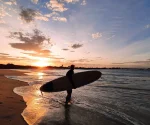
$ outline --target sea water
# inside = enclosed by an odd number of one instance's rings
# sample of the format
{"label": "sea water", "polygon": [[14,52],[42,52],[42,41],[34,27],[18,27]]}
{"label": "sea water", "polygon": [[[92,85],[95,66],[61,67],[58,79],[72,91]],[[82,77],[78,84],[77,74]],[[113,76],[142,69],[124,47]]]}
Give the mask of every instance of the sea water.
{"label": "sea water", "polygon": [[[26,102],[27,106],[22,113],[22,115],[26,121],[30,125],[150,125],[150,71],[146,70],[139,70],[127,69],[129,70],[121,69],[107,69],[99,70],[103,74],[100,79],[88,85],[73,90],[72,97],[72,104],[69,106],[65,106],[64,103],[66,95],[66,92],[46,93],[40,94],[39,87],[46,82],[57,78],[65,75],[68,70],[53,69],[51,70],[24,70],[27,72],[25,76],[6,76],[12,79],[15,79],[27,82],[30,85],[22,87],[18,87],[14,89],[14,92],[22,96]],[[86,70],[75,70],[75,72],[82,72]]]}

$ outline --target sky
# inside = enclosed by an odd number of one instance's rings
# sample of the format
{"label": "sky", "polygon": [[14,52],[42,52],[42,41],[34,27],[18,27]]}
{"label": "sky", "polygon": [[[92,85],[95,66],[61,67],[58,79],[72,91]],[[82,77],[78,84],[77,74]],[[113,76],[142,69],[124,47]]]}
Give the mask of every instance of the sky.
{"label": "sky", "polygon": [[68,66],[72,64],[77,66],[92,67],[114,67],[137,68],[150,68],[150,0],[0,0],[0,63],[3,64],[11,63],[21,65],[45,66],[49,65],[56,66]]}

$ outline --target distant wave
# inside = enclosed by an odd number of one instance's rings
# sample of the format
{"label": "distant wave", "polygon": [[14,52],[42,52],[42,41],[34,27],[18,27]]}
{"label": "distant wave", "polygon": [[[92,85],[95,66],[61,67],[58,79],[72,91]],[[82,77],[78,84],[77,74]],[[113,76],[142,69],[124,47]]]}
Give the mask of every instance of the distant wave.
{"label": "distant wave", "polygon": [[135,88],[123,87],[111,86],[93,86],[95,87],[108,88],[114,88],[119,89],[132,90],[137,90],[140,91],[138,90],[143,91],[150,91],[150,89],[141,89]]}

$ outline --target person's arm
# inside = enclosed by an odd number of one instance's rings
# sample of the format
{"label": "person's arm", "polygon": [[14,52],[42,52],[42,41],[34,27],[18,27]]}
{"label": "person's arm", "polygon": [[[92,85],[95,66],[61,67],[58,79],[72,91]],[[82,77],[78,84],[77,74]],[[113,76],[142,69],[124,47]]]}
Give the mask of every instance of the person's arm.
{"label": "person's arm", "polygon": [[66,75],[68,78],[71,84],[74,89],[76,88],[72,77],[74,73],[73,71],[69,70]]}
{"label": "person's arm", "polygon": [[72,75],[69,79],[74,89],[76,88],[75,85],[74,80],[73,82]]}

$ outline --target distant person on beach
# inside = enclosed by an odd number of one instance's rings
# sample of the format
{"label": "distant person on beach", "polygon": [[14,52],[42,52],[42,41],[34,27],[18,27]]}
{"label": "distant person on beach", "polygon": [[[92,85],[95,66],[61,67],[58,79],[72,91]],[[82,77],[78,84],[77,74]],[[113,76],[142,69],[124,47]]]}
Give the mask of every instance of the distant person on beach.
{"label": "distant person on beach", "polygon": [[[76,66],[72,65],[71,64],[70,69],[66,74],[67,77],[69,78],[70,82],[71,83],[73,88],[75,89],[76,88],[74,83],[72,77],[74,73],[74,69],[75,67]],[[67,92],[66,100],[66,104],[68,104],[71,100],[72,89],[68,89]]]}

